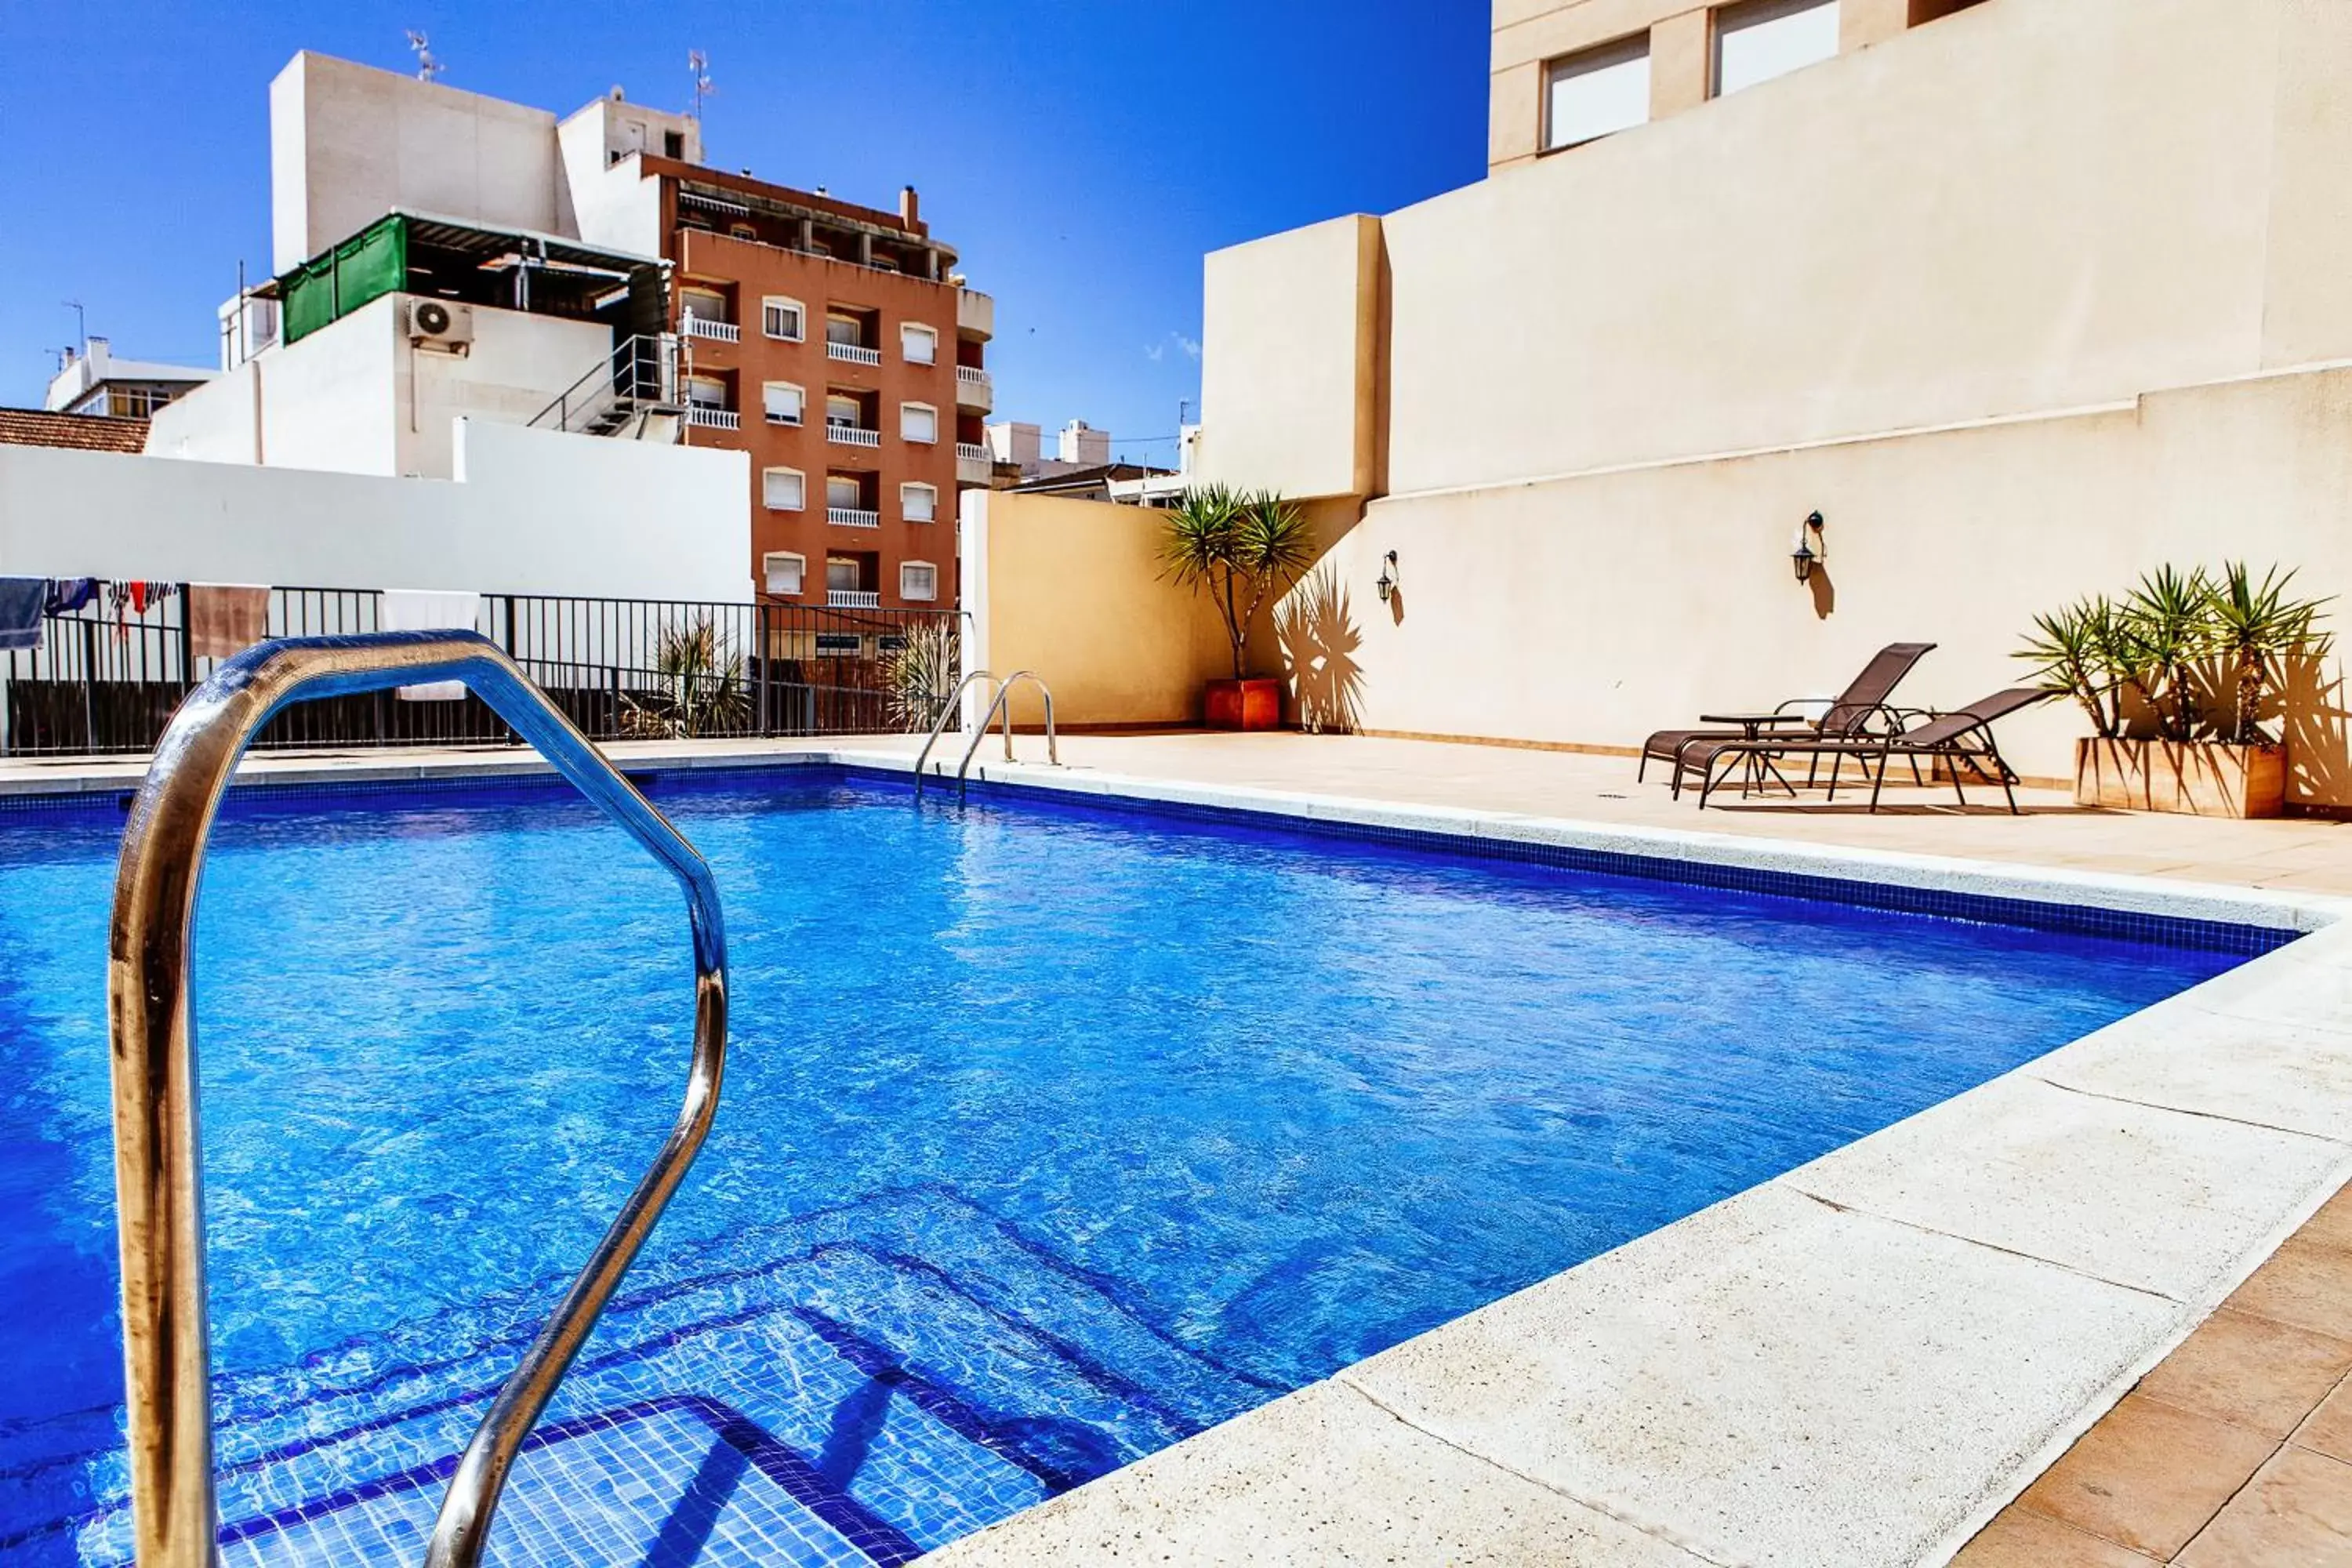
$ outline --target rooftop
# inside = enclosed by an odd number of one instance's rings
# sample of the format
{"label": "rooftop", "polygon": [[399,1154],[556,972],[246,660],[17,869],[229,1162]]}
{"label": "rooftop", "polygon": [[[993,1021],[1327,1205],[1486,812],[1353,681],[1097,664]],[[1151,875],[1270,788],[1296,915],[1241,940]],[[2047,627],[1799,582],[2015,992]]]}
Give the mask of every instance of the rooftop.
{"label": "rooftop", "polygon": [[138,455],[144,450],[150,423],[147,419],[67,414],[51,411],[0,407],[0,444],[45,447]]}

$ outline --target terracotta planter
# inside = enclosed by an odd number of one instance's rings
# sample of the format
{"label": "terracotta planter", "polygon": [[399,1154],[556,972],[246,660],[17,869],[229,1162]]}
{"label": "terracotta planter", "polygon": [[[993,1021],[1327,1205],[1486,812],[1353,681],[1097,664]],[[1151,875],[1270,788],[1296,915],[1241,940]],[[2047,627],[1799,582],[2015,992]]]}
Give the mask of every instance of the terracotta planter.
{"label": "terracotta planter", "polygon": [[1212,680],[1207,683],[1204,706],[1206,728],[1251,731],[1273,731],[1280,725],[1282,682],[1272,679]]}
{"label": "terracotta planter", "polygon": [[2076,742],[2075,800],[2077,805],[2235,818],[2271,817],[2283,814],[2286,773],[2284,747],[2219,743],[2085,738]]}

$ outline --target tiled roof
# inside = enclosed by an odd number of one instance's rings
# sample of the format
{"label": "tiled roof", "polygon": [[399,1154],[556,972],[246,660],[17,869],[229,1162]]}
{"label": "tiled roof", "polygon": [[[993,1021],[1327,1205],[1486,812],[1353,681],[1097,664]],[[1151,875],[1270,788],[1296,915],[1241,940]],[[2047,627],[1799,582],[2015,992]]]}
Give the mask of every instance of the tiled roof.
{"label": "tiled roof", "polygon": [[146,419],[85,415],[74,415],[27,409],[0,407],[0,444],[36,446],[133,454],[143,452],[150,422]]}

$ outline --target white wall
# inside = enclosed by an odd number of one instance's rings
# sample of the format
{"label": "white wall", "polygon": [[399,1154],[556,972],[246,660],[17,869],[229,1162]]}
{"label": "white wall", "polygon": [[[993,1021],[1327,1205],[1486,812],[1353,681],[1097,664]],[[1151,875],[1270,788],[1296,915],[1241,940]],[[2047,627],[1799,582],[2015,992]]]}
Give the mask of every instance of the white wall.
{"label": "white wall", "polygon": [[0,574],[367,588],[414,587],[744,602],[749,599],[748,457],[739,452],[618,440],[468,421],[457,428],[454,480],[400,479],[20,447],[0,447]]}
{"label": "white wall", "polygon": [[417,347],[405,331],[407,295],[382,298],[294,343],[271,351],[158,413],[146,446],[150,455],[350,473],[448,478],[454,473],[450,429],[456,417],[524,424],[612,353],[612,331],[602,324],[473,306],[475,342],[464,356]]}
{"label": "white wall", "polygon": [[270,91],[274,270],[282,273],[394,208],[543,232],[559,232],[558,170],[552,113],[305,51],[275,78]]}

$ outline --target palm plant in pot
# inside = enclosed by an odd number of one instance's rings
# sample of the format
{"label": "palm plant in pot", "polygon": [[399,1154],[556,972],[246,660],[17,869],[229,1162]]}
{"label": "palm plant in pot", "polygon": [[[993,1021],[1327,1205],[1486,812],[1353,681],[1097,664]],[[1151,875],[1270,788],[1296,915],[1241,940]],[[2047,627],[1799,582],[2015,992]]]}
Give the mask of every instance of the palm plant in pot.
{"label": "palm plant in pot", "polygon": [[2039,616],[2018,657],[2033,662],[2044,689],[2071,696],[2090,721],[2094,734],[2076,742],[2076,803],[2231,816],[2275,816],[2284,808],[2286,770],[2284,742],[2263,727],[2293,664],[2325,652],[2328,637],[2315,628],[2326,600],[2295,600],[2288,591],[2295,573],[2269,569],[2258,581],[2243,563],[2233,563],[2214,573],[2159,567],[2118,601],[2095,596]]}
{"label": "palm plant in pot", "polygon": [[1205,722],[1212,728],[1256,731],[1276,729],[1280,722],[1281,681],[1246,677],[1247,634],[1261,609],[1304,574],[1314,559],[1312,533],[1300,509],[1276,491],[1240,492],[1220,485],[1191,488],[1164,516],[1161,552],[1166,575],[1182,586],[1206,593],[1216,609],[1232,647],[1234,677],[1208,681],[1204,704]]}

